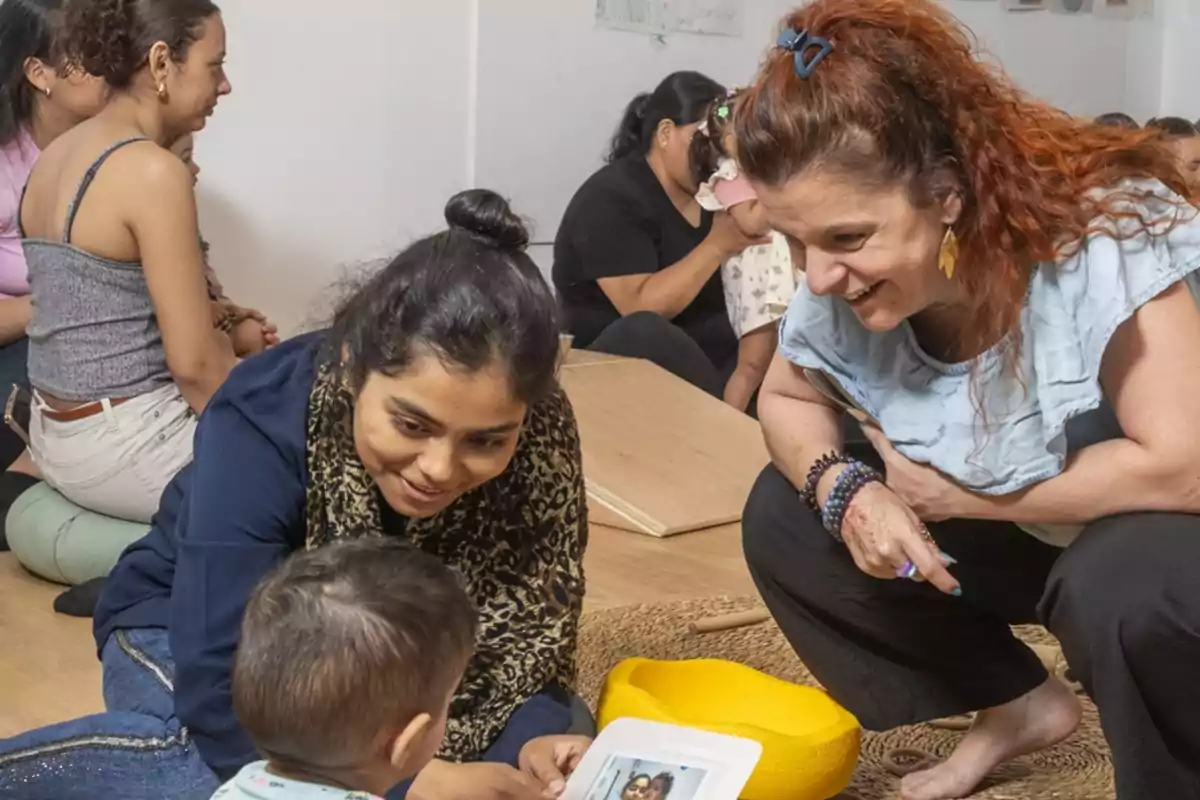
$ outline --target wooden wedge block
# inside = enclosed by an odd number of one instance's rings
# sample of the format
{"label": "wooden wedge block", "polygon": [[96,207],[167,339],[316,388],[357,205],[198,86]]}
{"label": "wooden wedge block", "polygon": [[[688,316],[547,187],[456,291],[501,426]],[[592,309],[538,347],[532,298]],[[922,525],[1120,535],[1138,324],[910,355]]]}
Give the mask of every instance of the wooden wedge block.
{"label": "wooden wedge block", "polygon": [[590,513],[597,524],[663,537],[740,521],[746,499],[755,480],[769,459],[757,422],[649,362],[573,351],[566,357],[559,377],[574,407],[581,434]]}

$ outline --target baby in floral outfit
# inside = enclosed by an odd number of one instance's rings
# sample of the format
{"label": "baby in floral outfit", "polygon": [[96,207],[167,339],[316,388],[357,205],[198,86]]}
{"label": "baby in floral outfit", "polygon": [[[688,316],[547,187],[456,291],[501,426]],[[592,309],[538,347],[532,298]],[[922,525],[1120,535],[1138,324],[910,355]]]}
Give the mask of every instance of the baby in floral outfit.
{"label": "baby in floral outfit", "polygon": [[692,158],[700,186],[696,200],[706,210],[728,212],[745,235],[752,237],[770,236],[771,243],[753,246],[730,258],[722,265],[721,272],[727,310],[733,330],[739,339],[738,364],[725,389],[724,400],[743,412],[762,383],[777,346],[778,326],[797,287],[798,274],[794,267],[789,246],[783,235],[771,230],[752,187],[729,154],[732,150],[732,132],[729,128],[736,91],[731,93],[715,103],[693,141]]}

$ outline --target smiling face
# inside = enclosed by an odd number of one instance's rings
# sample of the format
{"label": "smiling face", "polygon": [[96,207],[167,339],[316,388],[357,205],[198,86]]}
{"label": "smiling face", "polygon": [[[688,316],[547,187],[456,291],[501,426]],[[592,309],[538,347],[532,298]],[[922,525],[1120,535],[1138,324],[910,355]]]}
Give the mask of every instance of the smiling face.
{"label": "smiling face", "polygon": [[624,787],[621,794],[621,800],[648,800],[651,794],[651,778],[647,775],[636,775]]}
{"label": "smiling face", "polygon": [[837,172],[807,170],[779,186],[753,184],[771,227],[787,236],[796,264],[804,269],[808,288],[816,295],[832,295],[845,299],[866,329],[879,332],[891,330],[904,320],[927,309],[954,300],[956,284],[938,270],[938,257],[947,227],[956,221],[962,205],[956,195],[926,208],[915,207],[904,187],[869,188]]}
{"label": "smiling face", "polygon": [[354,415],[354,435],[357,452],[386,502],[402,516],[421,518],[436,515],[463,494],[500,475],[507,468],[516,448],[528,406],[514,396],[511,381],[503,365],[493,364],[474,372],[447,367],[429,354],[417,356],[402,373],[393,377],[376,371],[369,374],[357,398]]}

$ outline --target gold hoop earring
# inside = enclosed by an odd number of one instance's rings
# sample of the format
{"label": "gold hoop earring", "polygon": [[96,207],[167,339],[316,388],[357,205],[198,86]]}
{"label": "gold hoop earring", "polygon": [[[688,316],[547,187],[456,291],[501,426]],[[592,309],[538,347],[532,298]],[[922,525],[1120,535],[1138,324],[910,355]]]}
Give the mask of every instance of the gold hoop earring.
{"label": "gold hoop earring", "polygon": [[952,279],[959,255],[959,244],[958,239],[952,228],[947,227],[941,246],[938,259],[938,267],[947,279]]}

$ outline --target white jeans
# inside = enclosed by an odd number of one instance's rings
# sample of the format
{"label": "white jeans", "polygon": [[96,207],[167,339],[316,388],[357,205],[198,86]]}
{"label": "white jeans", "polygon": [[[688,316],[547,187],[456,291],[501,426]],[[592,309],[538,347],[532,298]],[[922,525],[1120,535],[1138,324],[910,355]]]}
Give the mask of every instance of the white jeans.
{"label": "white jeans", "polygon": [[35,391],[31,410],[30,447],[32,457],[47,483],[77,505],[116,518],[148,523],[157,510],[163,489],[192,458],[196,418],[174,382],[114,406],[104,400],[104,410],[81,420],[62,422],[43,417],[48,408]]}

